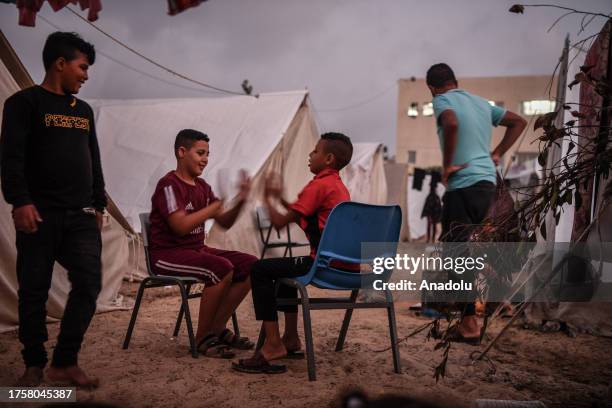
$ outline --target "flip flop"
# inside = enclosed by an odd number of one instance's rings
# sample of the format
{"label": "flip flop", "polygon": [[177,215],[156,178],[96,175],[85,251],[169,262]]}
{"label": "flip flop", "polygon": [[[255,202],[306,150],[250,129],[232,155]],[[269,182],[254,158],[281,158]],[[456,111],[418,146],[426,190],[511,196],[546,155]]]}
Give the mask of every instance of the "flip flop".
{"label": "flip flop", "polygon": [[286,359],[297,360],[301,360],[305,358],[305,353],[301,350],[289,350],[288,349],[287,354],[284,358]]}
{"label": "flip flop", "polygon": [[215,334],[211,334],[204,337],[197,345],[197,349],[199,353],[207,357],[213,358],[230,359],[235,357],[235,353],[231,351],[227,345],[221,342],[219,338]]}
{"label": "flip flop", "polygon": [[282,365],[270,364],[260,352],[256,352],[254,356],[250,358],[246,359],[241,359],[236,363],[232,363],[232,368],[237,371],[246,373],[255,374],[280,374],[287,371],[286,365]]}
{"label": "flip flop", "polygon": [[231,330],[226,328],[221,333],[218,337],[221,343],[226,345],[232,348],[242,350],[249,350],[254,348],[255,344],[246,337],[237,337]]}

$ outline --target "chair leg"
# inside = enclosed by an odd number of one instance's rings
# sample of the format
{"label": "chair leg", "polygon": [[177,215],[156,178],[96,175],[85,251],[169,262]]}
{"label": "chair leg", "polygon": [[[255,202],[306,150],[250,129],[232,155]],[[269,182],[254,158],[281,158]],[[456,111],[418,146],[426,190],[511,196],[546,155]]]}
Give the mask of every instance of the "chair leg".
{"label": "chair leg", "polygon": [[[335,351],[342,351],[348,329],[352,315],[354,309],[347,309],[345,312],[345,316],[341,328],[337,341]],[[355,303],[358,295],[359,290],[354,290],[351,292],[350,301],[351,303]]]}
{"label": "chair leg", "polygon": [[308,376],[310,381],[316,381],[316,373],[314,351],[312,332],[310,313],[310,304],[308,294],[306,289],[304,286],[300,285],[299,289],[300,293],[303,316],[304,329],[306,352],[308,371]]}
{"label": "chair leg", "polygon": [[260,259],[264,259],[264,256],[267,250],[270,237],[272,230],[273,226],[269,227],[265,240],[263,242],[263,246],[261,255]]}
{"label": "chair leg", "polygon": [[198,353],[195,340],[195,336],[193,330],[192,322],[189,307],[187,293],[185,286],[181,283],[179,283],[180,293],[181,291],[182,305],[181,307],[184,312],[187,327],[189,338],[191,353],[193,358],[198,358]]}
{"label": "chair leg", "polygon": [[[181,302],[181,305],[173,334],[173,337],[177,337],[179,333],[183,317],[184,311],[184,310]],[[189,296],[191,287],[191,284],[187,284],[189,285],[186,285],[186,293],[187,297]]]}
{"label": "chair leg", "polygon": [[140,284],[135,302],[132,313],[127,332],[124,341],[123,345],[123,349],[127,349],[129,345],[132,334],[135,324],[142,299],[144,290],[147,284],[150,280],[149,278],[145,278]]}
{"label": "chair leg", "polygon": [[395,313],[393,298],[390,292],[386,289],[385,293],[387,304],[387,308],[389,324],[390,335],[392,352],[393,356],[393,360],[394,372],[399,374],[401,371],[399,351]]}
{"label": "chair leg", "polygon": [[234,331],[236,338],[240,338],[240,330],[239,328],[237,316],[235,312],[232,315],[231,320],[232,318],[232,323]]}

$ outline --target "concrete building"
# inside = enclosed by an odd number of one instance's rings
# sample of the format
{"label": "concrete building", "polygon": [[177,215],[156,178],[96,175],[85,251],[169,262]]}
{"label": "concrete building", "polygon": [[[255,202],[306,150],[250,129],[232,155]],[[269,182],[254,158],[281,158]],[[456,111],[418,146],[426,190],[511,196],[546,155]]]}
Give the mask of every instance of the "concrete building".
{"label": "concrete building", "polygon": [[[535,158],[539,152],[537,138],[542,134],[542,130],[533,131],[533,122],[538,114],[554,111],[556,83],[550,84],[551,76],[512,76],[503,77],[458,78],[459,87],[489,100],[491,104],[496,104],[523,116],[529,123],[524,135],[503,158],[507,165],[514,155],[514,160],[519,163]],[[442,158],[431,101],[432,97],[424,79],[411,78],[398,80],[397,132],[396,159],[397,163],[406,163],[413,167],[423,168],[441,166]],[[501,126],[494,128],[491,150],[502,139],[505,128]],[[550,95],[547,89],[552,89]]]}

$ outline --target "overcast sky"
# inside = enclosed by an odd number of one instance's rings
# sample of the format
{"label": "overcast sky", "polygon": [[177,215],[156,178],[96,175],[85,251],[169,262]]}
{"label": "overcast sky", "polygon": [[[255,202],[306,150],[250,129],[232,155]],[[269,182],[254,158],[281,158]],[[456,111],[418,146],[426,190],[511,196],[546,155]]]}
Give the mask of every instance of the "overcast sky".
{"label": "overcast sky", "polygon": [[[394,152],[396,132],[397,79],[422,76],[431,64],[444,61],[451,65],[458,76],[483,76],[551,74],[558,59],[565,35],[569,33],[572,40],[585,37],[600,29],[606,20],[597,17],[579,37],[581,16],[567,16],[548,33],[547,28],[565,12],[549,8],[528,8],[523,16],[507,12],[514,1],[492,0],[450,0],[446,1],[396,0],[211,0],[175,16],[167,16],[167,2],[163,0],[102,0],[103,8],[97,25],[139,51],[166,66],[201,81],[238,91],[242,80],[248,78],[257,93],[309,88],[320,131],[343,131],[357,141],[378,141],[387,144]],[[81,98],[144,98],[209,96],[207,92],[191,89],[197,87],[167,73],[129,53],[66,10],[54,13],[46,2],[39,14],[63,30],[78,32],[100,51],[134,68],[179,86],[158,81],[128,69],[100,54],[90,73],[90,79],[81,92]],[[17,26],[18,16],[15,5],[0,4],[0,26],[36,82],[43,78],[41,52],[45,37],[56,29],[38,17],[35,28]],[[607,14],[612,13],[612,2],[605,0],[558,1],[554,4]]]}

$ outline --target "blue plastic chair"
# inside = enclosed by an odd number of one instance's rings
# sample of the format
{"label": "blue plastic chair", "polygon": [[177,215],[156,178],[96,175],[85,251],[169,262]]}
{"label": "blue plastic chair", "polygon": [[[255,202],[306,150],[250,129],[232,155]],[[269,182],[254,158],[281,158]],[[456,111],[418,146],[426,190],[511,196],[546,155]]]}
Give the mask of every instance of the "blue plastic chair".
{"label": "blue plastic chair", "polygon": [[[382,206],[351,202],[343,202],[335,207],[330,214],[324,229],[313,266],[307,274],[293,279],[278,279],[276,286],[283,284],[297,288],[300,294],[298,299],[278,299],[278,305],[293,305],[297,304],[302,306],[309,380],[314,381],[316,377],[310,313],[311,310],[337,309],[346,309],[345,315],[336,345],[336,351],[342,350],[353,311],[358,308],[383,308],[387,309],[394,369],[396,373],[400,373],[400,362],[397,341],[397,333],[393,298],[389,290],[385,290],[385,302],[357,302],[358,291],[363,288],[371,288],[374,280],[388,281],[392,271],[386,269],[382,274],[350,272],[332,267],[332,260],[355,264],[371,264],[374,257],[395,257],[401,226],[401,210],[399,206]],[[325,289],[351,291],[350,298],[309,298],[306,285],[311,285]],[[262,346],[266,334],[261,330],[258,347]],[[362,254],[362,243],[380,243],[376,245],[364,246]]]}

